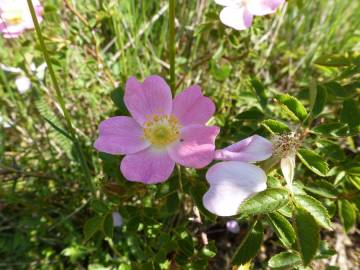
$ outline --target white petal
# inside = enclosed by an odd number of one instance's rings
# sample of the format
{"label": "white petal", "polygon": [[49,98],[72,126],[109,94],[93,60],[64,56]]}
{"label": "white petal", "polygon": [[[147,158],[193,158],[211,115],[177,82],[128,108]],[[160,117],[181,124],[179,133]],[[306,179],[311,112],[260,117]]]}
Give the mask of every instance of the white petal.
{"label": "white petal", "polygon": [[236,5],[239,1],[240,0],[215,0],[215,3],[219,4],[217,5],[228,6],[232,6]]}
{"label": "white petal", "polygon": [[24,76],[19,76],[21,77],[17,77],[15,81],[16,86],[20,94],[24,94],[26,92],[31,88],[31,81],[28,77]]}
{"label": "white petal", "polygon": [[216,185],[212,185],[208,191],[204,194],[203,201],[204,207],[210,212],[219,216],[232,216],[238,214],[238,209],[240,205],[247,197],[247,193],[236,185],[230,182],[223,181],[223,182]]}
{"label": "white petal", "polygon": [[291,187],[294,178],[295,164],[295,154],[293,154],[286,156],[287,157],[281,159],[281,169],[284,177],[286,181],[288,186]]}
{"label": "white petal", "polygon": [[250,27],[252,23],[253,15],[249,13],[249,12],[246,8],[242,7],[232,6],[228,6],[223,9],[220,14],[220,19],[224,24],[233,28],[237,30],[244,30]]}
{"label": "white petal", "polygon": [[210,185],[221,183],[223,181],[231,182],[237,185],[244,187],[248,187],[252,191],[258,192],[257,187],[254,183],[262,183],[265,187],[266,183],[266,175],[264,171],[255,165],[244,162],[236,161],[227,161],[225,162],[221,162],[216,164],[209,169],[206,175],[206,178]]}
{"label": "white petal", "polygon": [[219,216],[230,216],[238,214],[238,208],[243,201],[255,193],[262,191],[266,189],[266,175],[264,171],[252,164],[236,161],[228,161],[219,163],[210,168],[206,176],[207,179],[210,184],[210,188],[203,198],[203,202],[206,209]]}

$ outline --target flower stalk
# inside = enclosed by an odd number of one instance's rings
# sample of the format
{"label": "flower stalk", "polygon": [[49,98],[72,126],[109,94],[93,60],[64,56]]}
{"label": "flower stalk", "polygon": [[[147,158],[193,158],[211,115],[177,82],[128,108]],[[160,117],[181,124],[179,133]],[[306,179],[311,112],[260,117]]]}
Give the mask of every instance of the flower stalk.
{"label": "flower stalk", "polygon": [[176,50],[175,29],[175,6],[176,8],[175,0],[169,0],[169,37],[168,41],[169,51],[170,74],[170,86],[173,93],[174,95],[175,93],[176,88],[175,79],[175,58]]}
{"label": "flower stalk", "polygon": [[65,106],[65,102],[64,100],[57,80],[55,74],[49,54],[47,50],[41,30],[39,24],[33,4],[31,0],[27,0],[28,5],[35,28],[36,34],[37,34],[41,49],[49,71],[50,77],[54,87],[56,95],[56,99],[60,106],[64,116],[67,128],[69,132],[79,157],[81,166],[85,175],[86,180],[90,187],[93,194],[95,194],[95,188],[92,182],[90,172],[88,166],[86,162],[85,157],[78,138],[74,128],[72,124],[70,115],[68,111]]}

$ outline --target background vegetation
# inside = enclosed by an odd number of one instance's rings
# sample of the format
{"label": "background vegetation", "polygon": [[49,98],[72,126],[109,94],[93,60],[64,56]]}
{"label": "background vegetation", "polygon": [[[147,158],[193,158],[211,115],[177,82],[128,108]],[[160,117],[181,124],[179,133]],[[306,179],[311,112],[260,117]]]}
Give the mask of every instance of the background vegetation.
{"label": "background vegetation", "polygon": [[[42,81],[30,68],[31,64],[40,65],[45,62],[35,32],[29,31],[19,39],[0,39],[0,62],[8,66],[21,67],[32,80],[32,89],[23,95],[16,91],[14,74],[0,70],[0,114],[2,120],[0,130],[0,269],[169,269],[230,269],[231,259],[248,229],[248,219],[240,217],[241,232],[235,235],[227,232],[224,224],[228,220],[211,215],[201,206],[201,198],[207,187],[204,175],[205,171],[183,170],[183,193],[178,193],[178,173],[174,173],[171,179],[163,184],[147,186],[125,181],[118,170],[120,158],[98,153],[92,148],[100,121],[110,116],[127,113],[122,102],[123,87],[127,78],[133,74],[140,80],[153,73],[168,77],[168,1],[112,0],[106,1],[98,0],[70,1],[43,0],[45,18],[41,26],[59,84],[91,173],[90,179],[84,175],[78,154],[66,132],[66,126],[48,72]],[[178,92],[197,82],[218,107],[212,122],[222,128],[217,144],[218,149],[255,133],[271,138],[272,133],[284,132],[287,128],[308,130],[302,147],[321,157],[310,162],[297,160],[296,178],[299,194],[306,192],[321,201],[331,217],[333,230],[322,229],[319,256],[305,269],[359,269],[359,232],[356,225],[360,203],[360,144],[359,129],[360,119],[359,98],[360,2],[348,0],[289,1],[276,15],[256,19],[251,30],[239,32],[223,27],[218,18],[220,8],[212,1],[178,0],[176,9],[177,29],[176,80]],[[261,247],[252,267],[256,269],[267,269],[270,257],[284,250],[284,245],[264,217],[265,233]],[[311,115],[309,122],[301,123],[284,109],[277,96],[286,93],[297,97]],[[120,212],[124,219],[124,227],[112,228],[111,214],[114,210]],[[268,178],[275,183],[285,183],[281,175],[276,169]],[[200,217],[194,210],[193,205],[199,206],[201,221],[193,221]],[[204,245],[202,234],[208,235],[209,245]],[[95,186],[96,192],[92,193],[89,181]],[[317,96],[315,107],[313,93]]]}

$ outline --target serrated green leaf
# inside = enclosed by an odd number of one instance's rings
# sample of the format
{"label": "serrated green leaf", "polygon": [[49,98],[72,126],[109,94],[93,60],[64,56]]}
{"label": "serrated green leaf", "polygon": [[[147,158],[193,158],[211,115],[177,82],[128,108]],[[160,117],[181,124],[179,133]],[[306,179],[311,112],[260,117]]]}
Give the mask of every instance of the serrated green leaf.
{"label": "serrated green leaf", "polygon": [[300,255],[294,252],[286,251],[278,254],[277,254],[270,259],[268,263],[269,267],[274,268],[278,268],[293,267],[302,263],[302,260]]}
{"label": "serrated green leaf", "polygon": [[300,206],[308,211],[318,223],[318,224],[327,229],[331,230],[331,221],[328,213],[326,209],[321,203],[321,202],[312,197],[308,195],[294,195],[296,201]]}
{"label": "serrated green leaf", "polygon": [[291,246],[295,241],[296,237],[295,232],[290,222],[284,217],[280,214],[276,212],[267,215],[267,220],[270,225],[279,238],[279,239],[286,247],[291,248]]}
{"label": "serrated green leaf", "polygon": [[314,86],[314,88],[310,88],[311,93],[312,92],[312,91],[315,92],[310,94],[313,96],[314,100],[312,101],[311,112],[312,117],[315,117],[319,115],[323,110],[325,106],[327,98],[327,92],[326,88],[319,85],[320,86]]}
{"label": "serrated green leaf", "polygon": [[305,186],[304,187],[305,189],[317,195],[327,198],[333,199],[337,198],[338,193],[336,188],[330,183],[326,181],[322,180],[318,180],[313,183]]}
{"label": "serrated green leaf", "polygon": [[338,97],[346,98],[349,94],[349,92],[345,91],[345,90],[342,85],[334,81],[330,82],[329,82],[323,85],[325,87],[329,90],[329,92]]}
{"label": "serrated green leaf", "polygon": [[254,88],[260,104],[262,108],[266,108],[267,104],[268,98],[266,95],[265,88],[263,84],[258,80],[255,78],[251,80],[251,83],[253,87]]}
{"label": "serrated green leaf", "polygon": [[105,235],[106,236],[112,238],[113,236],[113,223],[112,214],[110,211],[108,214],[104,215],[102,223],[102,229]]}
{"label": "serrated green leaf", "polygon": [[323,159],[323,158],[313,151],[312,150],[304,149],[300,149],[298,152],[298,156],[304,165],[313,172],[320,176],[326,177],[325,176],[327,175],[328,171],[329,170],[328,165]]}
{"label": "serrated green leaf", "polygon": [[245,215],[251,215],[260,214],[273,212],[282,207],[288,202],[288,194],[287,190],[280,188],[270,188],[266,190],[258,193],[243,202],[240,206],[238,212]]}
{"label": "serrated green leaf", "polygon": [[347,124],[351,127],[354,127],[359,125],[360,123],[360,117],[357,117],[360,115],[359,102],[356,100],[352,99],[348,99],[343,102],[343,106],[340,115],[340,121]]}
{"label": "serrated green leaf", "polygon": [[348,182],[349,180],[351,184],[352,183],[359,191],[360,189],[360,177],[358,176],[347,176]]}
{"label": "serrated green leaf", "polygon": [[283,103],[285,110],[297,119],[301,121],[304,121],[307,117],[308,114],[305,108],[301,102],[297,99],[294,97],[287,94],[283,95],[281,95],[277,96],[277,98],[282,105]]}
{"label": "serrated green leaf", "polygon": [[336,55],[323,55],[325,56],[321,56],[314,61],[314,64],[323,66],[332,67],[337,67],[348,66],[352,64],[351,58],[347,57],[348,56]]}
{"label": "serrated green leaf", "polygon": [[285,124],[279,121],[271,119],[266,119],[268,120],[265,120],[261,123],[270,133],[275,134],[279,134],[286,133],[290,132],[290,131],[289,127]]}
{"label": "serrated green leaf", "polygon": [[233,264],[237,265],[241,265],[246,263],[256,256],[257,253],[260,248],[263,238],[263,228],[261,224],[261,222],[256,222],[252,228],[249,228],[252,230],[247,235],[238,248],[235,252],[232,260]]}
{"label": "serrated green leaf", "polygon": [[97,231],[101,230],[103,217],[99,216],[95,216],[86,221],[86,222],[84,225],[83,230],[85,238],[86,241],[90,239]]}
{"label": "serrated green leaf", "polygon": [[339,214],[339,215],[341,222],[344,226],[345,231],[347,232],[353,227],[356,222],[356,210],[354,205],[350,202],[346,200],[339,200],[338,204]]}
{"label": "serrated green leaf", "polygon": [[109,209],[108,208],[106,204],[102,201],[97,199],[93,199],[91,202],[91,208],[98,213],[101,214],[108,212]]}
{"label": "serrated green leaf", "polygon": [[301,208],[297,208],[294,215],[295,225],[295,229],[297,237],[297,241],[300,254],[301,254],[302,260],[305,266],[307,266],[315,255],[319,246],[320,241],[319,228],[315,220],[312,215],[311,215],[305,210]]}
{"label": "serrated green leaf", "polygon": [[211,258],[215,256],[216,256],[216,252],[213,251],[206,247],[203,247],[201,251],[202,253],[205,257],[209,257]]}

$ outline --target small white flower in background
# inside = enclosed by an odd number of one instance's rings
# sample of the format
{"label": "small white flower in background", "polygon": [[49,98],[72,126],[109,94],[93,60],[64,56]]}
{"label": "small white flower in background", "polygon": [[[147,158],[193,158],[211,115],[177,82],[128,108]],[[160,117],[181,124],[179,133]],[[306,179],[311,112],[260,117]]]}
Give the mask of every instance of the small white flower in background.
{"label": "small white flower in background", "polygon": [[41,81],[44,80],[45,74],[45,69],[47,68],[47,64],[45,62],[43,63],[37,67],[36,66],[33,62],[30,66],[31,71],[35,74],[36,78]]}
{"label": "small white flower in background", "polygon": [[4,127],[5,128],[9,128],[13,125],[12,124],[11,122],[6,120],[3,116],[0,115],[0,126]]}
{"label": "small white flower in background", "polygon": [[116,227],[121,227],[123,224],[123,219],[119,212],[112,212],[113,226]]}
{"label": "small white flower in background", "polygon": [[229,220],[228,222],[227,220],[226,226],[227,230],[232,233],[236,234],[240,232],[240,227],[237,221],[235,220]]}
{"label": "small white flower in background", "polygon": [[220,14],[220,19],[224,24],[233,28],[237,30],[244,30],[248,28],[252,25],[253,16],[262,16],[274,13],[279,6],[285,2],[285,0],[215,0],[216,3],[220,5],[225,6]]}
{"label": "small white flower in background", "polygon": [[31,87],[31,81],[28,77],[24,76],[20,76],[16,78],[15,83],[16,86],[19,93],[22,94],[26,93]]}

